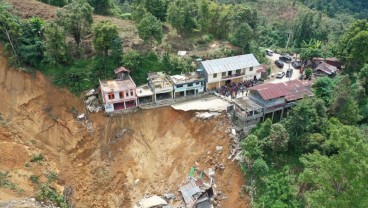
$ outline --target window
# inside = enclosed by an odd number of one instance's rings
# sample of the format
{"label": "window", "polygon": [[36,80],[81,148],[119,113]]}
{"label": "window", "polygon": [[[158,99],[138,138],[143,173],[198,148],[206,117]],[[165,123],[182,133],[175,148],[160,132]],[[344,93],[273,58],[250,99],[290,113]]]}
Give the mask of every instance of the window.
{"label": "window", "polygon": [[226,72],[222,72],[222,77],[225,77],[226,76]]}
{"label": "window", "polygon": [[130,96],[129,95],[128,91],[127,93],[126,91],[126,97]]}
{"label": "window", "polygon": [[253,71],[253,67],[250,67],[250,71]]}
{"label": "window", "polygon": [[119,92],[119,96],[120,98],[124,98],[124,93],[123,92]]}
{"label": "window", "polygon": [[116,97],[114,97],[114,93],[109,93],[108,96],[110,100],[112,100]]}
{"label": "window", "polygon": [[215,74],[217,73],[213,74],[213,78],[217,78],[217,74]]}
{"label": "window", "polygon": [[193,85],[193,83],[191,83],[187,85],[189,86],[187,87],[192,87]]}
{"label": "window", "polygon": [[230,77],[232,75],[232,71],[229,71],[228,74]]}
{"label": "window", "polygon": [[182,88],[184,86],[182,85],[177,85],[177,88]]}
{"label": "window", "polygon": [[238,76],[241,72],[241,70],[239,68],[237,71],[236,69],[236,74],[238,74]]}
{"label": "window", "polygon": [[134,93],[133,94],[133,90],[132,89],[130,93],[132,97]]}

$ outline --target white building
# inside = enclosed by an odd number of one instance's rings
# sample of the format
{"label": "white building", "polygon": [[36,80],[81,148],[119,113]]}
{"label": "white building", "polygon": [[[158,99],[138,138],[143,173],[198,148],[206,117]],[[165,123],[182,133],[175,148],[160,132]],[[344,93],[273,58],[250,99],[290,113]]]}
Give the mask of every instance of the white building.
{"label": "white building", "polygon": [[193,72],[192,73],[188,73],[180,75],[176,75],[170,76],[174,89],[174,98],[178,97],[191,95],[195,95],[199,93],[204,92],[205,80],[204,76],[199,73]]}
{"label": "white building", "polygon": [[202,61],[199,68],[204,70],[204,74],[206,79],[206,89],[211,90],[226,85],[224,84],[229,84],[233,82],[239,82],[248,80],[252,80],[261,78],[261,73],[259,70],[257,73],[257,69],[260,64],[253,54],[245,54],[247,55],[242,55],[212,60]]}

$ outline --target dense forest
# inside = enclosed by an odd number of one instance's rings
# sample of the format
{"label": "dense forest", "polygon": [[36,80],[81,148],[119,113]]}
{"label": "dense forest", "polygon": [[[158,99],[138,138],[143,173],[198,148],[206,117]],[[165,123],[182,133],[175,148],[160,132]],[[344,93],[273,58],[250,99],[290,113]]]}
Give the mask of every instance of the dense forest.
{"label": "dense forest", "polygon": [[[301,59],[308,61],[315,57],[338,57],[345,63],[342,73],[334,78],[319,78],[314,85],[315,97],[305,99],[297,103],[287,117],[276,123],[266,120],[241,141],[245,160],[242,167],[247,179],[244,190],[250,197],[253,207],[368,207],[368,192],[365,186],[368,182],[368,86],[368,1],[362,0],[165,0],[39,0],[45,3],[60,7],[56,19],[44,20],[39,17],[24,19],[18,17],[4,0],[0,0],[0,40],[12,64],[23,67],[28,70],[38,69],[52,79],[56,85],[67,88],[77,94],[96,86],[99,80],[114,77],[112,70],[121,64],[130,69],[133,79],[139,84],[146,82],[146,72],[163,70],[170,74],[180,73],[193,70],[195,58],[212,58],[244,53],[254,53],[260,62],[267,63],[263,49],[268,48],[281,52],[298,53]],[[180,60],[176,55],[172,45],[167,41],[168,31],[175,31],[184,41],[192,41],[197,46],[208,45],[211,41],[218,40],[229,42],[239,49],[226,49],[206,57],[192,57]],[[109,21],[94,22],[93,14],[111,16],[119,19],[133,21],[137,29],[137,33],[149,50],[134,50],[123,47],[123,42],[118,26]],[[91,39],[93,52],[85,50],[81,45],[87,39]],[[152,50],[159,47],[164,50]]]}

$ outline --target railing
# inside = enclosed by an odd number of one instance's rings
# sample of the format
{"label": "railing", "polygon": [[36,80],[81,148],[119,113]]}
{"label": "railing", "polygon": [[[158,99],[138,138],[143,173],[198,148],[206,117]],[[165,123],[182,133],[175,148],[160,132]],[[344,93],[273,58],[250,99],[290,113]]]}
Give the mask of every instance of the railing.
{"label": "railing", "polygon": [[227,76],[223,76],[221,77],[222,79],[235,78],[240,76],[244,76],[245,74],[246,73],[241,73],[239,74],[235,74]]}
{"label": "railing", "polygon": [[235,111],[236,116],[242,120],[244,121],[258,118],[262,117],[264,115],[261,113],[255,114],[251,116],[250,115],[249,117],[245,111]]}

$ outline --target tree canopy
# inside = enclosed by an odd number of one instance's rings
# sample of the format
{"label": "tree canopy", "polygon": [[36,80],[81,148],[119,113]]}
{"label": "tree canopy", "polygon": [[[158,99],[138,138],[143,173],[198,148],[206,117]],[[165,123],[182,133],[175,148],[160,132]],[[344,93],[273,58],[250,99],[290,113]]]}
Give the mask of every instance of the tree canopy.
{"label": "tree canopy", "polygon": [[78,47],[79,47],[81,41],[86,35],[90,33],[90,31],[93,21],[92,12],[93,14],[93,8],[84,0],[76,0],[65,6],[57,12],[58,20],[59,25],[63,27],[67,33],[73,37]]}

